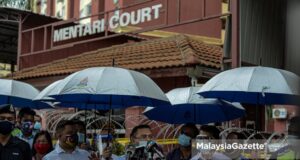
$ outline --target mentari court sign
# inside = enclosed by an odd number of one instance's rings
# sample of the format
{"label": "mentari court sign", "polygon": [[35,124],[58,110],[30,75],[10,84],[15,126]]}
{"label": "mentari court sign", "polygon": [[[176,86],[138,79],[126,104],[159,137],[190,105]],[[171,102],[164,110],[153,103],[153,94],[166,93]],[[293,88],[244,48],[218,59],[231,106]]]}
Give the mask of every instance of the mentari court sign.
{"label": "mentari court sign", "polygon": [[[79,24],[63,28],[61,28],[54,30],[54,32],[53,41],[56,42],[77,38],[89,35],[91,35],[99,33],[106,31],[105,30],[106,25],[108,25],[109,29],[112,30],[117,28],[118,27],[123,27],[131,25],[136,25],[145,22],[151,21],[159,18],[160,14],[160,9],[162,8],[162,4],[157,4],[150,7],[148,7],[142,8],[135,11],[127,12],[123,12],[120,14],[111,16],[107,22],[105,19],[105,18],[93,21],[92,23],[83,24]],[[105,24],[106,22],[109,24]]]}

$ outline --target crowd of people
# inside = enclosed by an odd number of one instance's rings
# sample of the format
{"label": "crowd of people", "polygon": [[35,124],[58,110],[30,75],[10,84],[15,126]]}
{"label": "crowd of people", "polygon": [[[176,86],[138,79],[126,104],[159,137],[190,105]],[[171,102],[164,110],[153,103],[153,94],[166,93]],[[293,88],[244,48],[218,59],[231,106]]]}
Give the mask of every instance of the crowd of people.
{"label": "crowd of people", "polygon": [[[100,134],[101,142],[101,146],[96,142],[91,143],[87,140],[85,123],[79,120],[62,120],[57,125],[53,136],[48,132],[41,129],[41,117],[37,116],[34,110],[27,108],[22,108],[17,115],[14,107],[8,104],[0,106],[0,160],[87,160],[128,159],[132,160],[147,159],[187,160],[199,160],[214,159],[218,160],[237,159],[248,159],[238,150],[228,149],[223,151],[213,150],[200,150],[193,154],[193,140],[216,140],[220,139],[220,131],[217,127],[209,125],[202,125],[199,130],[194,124],[186,124],[181,127],[178,139],[179,145],[168,153],[164,153],[164,148],[156,143],[154,133],[149,125],[139,125],[133,128],[130,137],[130,143],[126,147],[116,141],[114,131],[112,125],[104,125]],[[271,159],[289,158],[294,159],[300,158],[299,149],[299,144],[295,143],[300,137],[300,117],[295,117],[291,119],[288,131],[288,141],[289,145],[282,148],[272,154]],[[240,140],[246,138],[244,134],[234,131],[226,135],[226,140]],[[55,145],[53,141],[54,136],[56,140]],[[98,148],[102,148],[101,152]]]}

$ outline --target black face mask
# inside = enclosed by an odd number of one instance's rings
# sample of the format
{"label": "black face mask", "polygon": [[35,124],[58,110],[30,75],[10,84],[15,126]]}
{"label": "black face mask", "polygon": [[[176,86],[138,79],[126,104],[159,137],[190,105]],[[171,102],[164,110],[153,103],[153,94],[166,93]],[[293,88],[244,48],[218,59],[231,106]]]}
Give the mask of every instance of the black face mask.
{"label": "black face mask", "polygon": [[11,133],[14,128],[14,124],[12,122],[8,121],[4,120],[6,121],[0,121],[0,134],[5,135],[7,135]]}
{"label": "black face mask", "polygon": [[78,143],[78,135],[76,134],[72,134],[74,135],[70,135],[66,136],[66,140],[65,143],[71,147],[75,147]]}

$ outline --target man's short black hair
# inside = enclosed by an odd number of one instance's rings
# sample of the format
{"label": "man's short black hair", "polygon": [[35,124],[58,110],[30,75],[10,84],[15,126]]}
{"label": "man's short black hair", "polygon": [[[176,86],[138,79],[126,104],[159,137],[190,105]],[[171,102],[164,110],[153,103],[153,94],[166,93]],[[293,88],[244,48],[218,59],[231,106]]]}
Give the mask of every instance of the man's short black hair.
{"label": "man's short black hair", "polygon": [[206,125],[202,125],[200,129],[202,131],[209,133],[214,137],[212,138],[219,139],[220,130],[216,127],[214,126]]}
{"label": "man's short black hair", "polygon": [[18,115],[21,120],[25,115],[29,115],[34,116],[36,115],[36,112],[30,108],[28,107],[24,107],[26,108],[23,108],[20,110]]}
{"label": "man's short black hair", "polygon": [[55,132],[56,130],[56,133],[61,133],[65,128],[65,126],[70,125],[75,125],[74,121],[72,120],[64,120],[60,121],[57,125],[56,128]]}
{"label": "man's short black hair", "polygon": [[237,137],[237,139],[246,139],[247,138],[244,134],[240,132],[233,131],[228,133],[227,137],[229,137],[229,135],[236,135]]}
{"label": "man's short black hair", "polygon": [[130,133],[130,138],[131,138],[135,137],[136,134],[139,129],[150,129],[151,130],[150,126],[145,124],[140,124],[142,125],[135,126],[132,130],[131,135]]}
{"label": "man's short black hair", "polygon": [[199,131],[195,124],[190,123],[186,123],[188,124],[183,125],[181,129],[181,130],[185,128],[190,128],[192,131],[193,135],[191,135],[192,137],[190,138],[196,138],[196,137],[199,133]]}
{"label": "man's short black hair", "polygon": [[13,106],[9,104],[3,104],[5,105],[0,105],[0,114],[6,113],[15,115],[15,110]]}

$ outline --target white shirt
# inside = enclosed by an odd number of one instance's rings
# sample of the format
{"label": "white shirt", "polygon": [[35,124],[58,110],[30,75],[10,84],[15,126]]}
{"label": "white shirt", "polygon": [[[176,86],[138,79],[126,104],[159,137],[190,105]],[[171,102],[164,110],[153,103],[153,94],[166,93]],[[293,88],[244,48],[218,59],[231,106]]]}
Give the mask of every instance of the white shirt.
{"label": "white shirt", "polygon": [[89,156],[90,156],[89,152],[86,151],[78,148],[76,146],[76,148],[72,153],[68,153],[63,150],[58,143],[53,151],[49,153],[45,156],[44,156],[42,160],[89,160]]}

